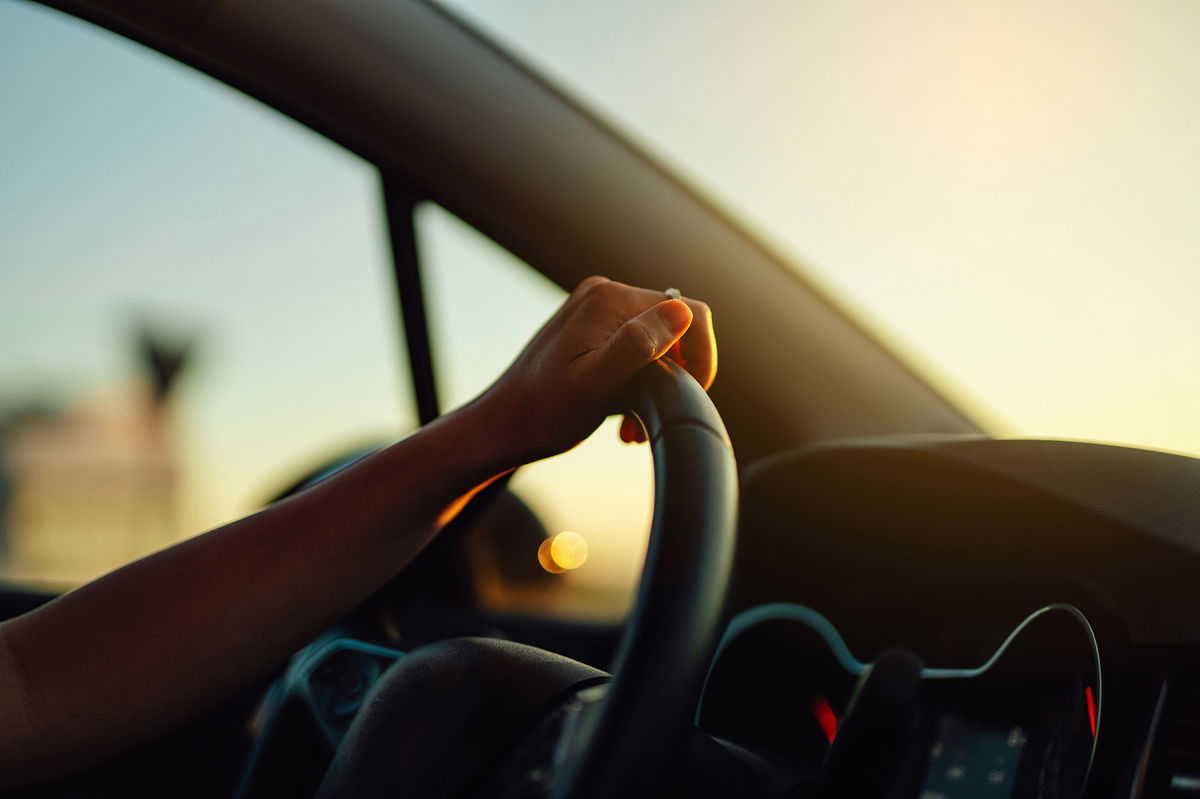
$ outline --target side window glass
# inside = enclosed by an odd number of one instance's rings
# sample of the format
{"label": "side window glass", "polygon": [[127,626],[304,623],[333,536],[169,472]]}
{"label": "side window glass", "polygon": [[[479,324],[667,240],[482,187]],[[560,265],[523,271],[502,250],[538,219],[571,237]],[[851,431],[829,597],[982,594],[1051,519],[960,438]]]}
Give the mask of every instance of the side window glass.
{"label": "side window glass", "polygon": [[1,2],[0,7],[0,94],[5,100],[0,136],[0,546],[0,580],[63,590],[178,539],[248,513],[305,471],[353,446],[396,436],[413,428],[396,307],[378,178],[375,168],[302,126],[216,81],[113,34],[32,4]]}
{"label": "side window glass", "polygon": [[[472,542],[472,569],[483,603],[491,610],[599,619],[618,619],[628,610],[643,561],[652,510],[652,469],[647,448],[620,443],[617,419],[610,419],[589,439],[569,453],[521,468],[509,485],[526,507],[497,509],[502,518],[492,519],[487,539]],[[524,263],[441,208],[427,203],[418,212],[416,223],[428,296],[433,351],[443,408],[462,405],[490,385],[565,298],[566,293]]]}

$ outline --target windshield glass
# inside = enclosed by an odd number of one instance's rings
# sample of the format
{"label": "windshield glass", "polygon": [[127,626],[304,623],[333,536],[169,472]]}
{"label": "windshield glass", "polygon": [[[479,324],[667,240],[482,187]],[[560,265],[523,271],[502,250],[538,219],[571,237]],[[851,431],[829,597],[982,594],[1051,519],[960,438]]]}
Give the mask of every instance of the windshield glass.
{"label": "windshield glass", "polygon": [[1085,438],[1199,453],[1200,335],[1193,288],[1200,234],[1195,218],[1200,174],[1200,48],[1200,3],[1036,2],[751,3],[607,1],[552,4],[491,0],[447,0],[445,4],[592,107],[759,233],[981,423],[999,434]]}

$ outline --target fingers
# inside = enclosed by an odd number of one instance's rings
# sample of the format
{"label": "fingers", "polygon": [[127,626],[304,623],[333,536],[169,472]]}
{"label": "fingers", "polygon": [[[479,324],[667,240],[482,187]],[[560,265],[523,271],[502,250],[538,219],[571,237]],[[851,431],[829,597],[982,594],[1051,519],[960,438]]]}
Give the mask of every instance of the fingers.
{"label": "fingers", "polygon": [[717,370],[717,348],[711,311],[708,305],[702,301],[686,298],[685,301],[692,312],[693,318],[691,325],[679,342],[680,353],[682,357],[680,364],[690,373],[705,390],[709,389],[714,381]]}
{"label": "fingers", "polygon": [[602,365],[606,372],[622,385],[630,379],[643,366],[663,356],[679,338],[685,334],[692,321],[692,310],[684,303],[677,300],[666,300],[625,321],[612,335],[600,354]]}
{"label": "fingers", "polygon": [[[713,384],[717,370],[717,352],[711,311],[707,303],[686,297],[682,301],[691,312],[690,325],[681,337],[676,337],[674,345],[663,352],[658,337],[645,335],[648,331],[636,325],[616,332],[623,338],[621,345],[631,347],[638,351],[652,348],[656,353],[655,358],[665,355],[680,364],[707,390]],[[592,276],[582,281],[572,293],[569,303],[578,304],[597,297],[616,314],[615,324],[663,304],[664,292],[630,286],[599,276]],[[634,361],[640,366],[647,362],[638,357]]]}
{"label": "fingers", "polygon": [[[692,312],[692,321],[686,332],[666,354],[689,372],[705,390],[709,389],[714,381],[717,370],[717,350],[711,310],[705,302],[684,296],[682,300]],[[627,287],[636,294],[640,301],[648,303],[660,303],[665,294],[662,292],[631,287]]]}
{"label": "fingers", "polygon": [[622,418],[619,434],[621,441],[628,443],[643,443],[647,440],[644,429],[641,424],[636,418],[627,415]]}

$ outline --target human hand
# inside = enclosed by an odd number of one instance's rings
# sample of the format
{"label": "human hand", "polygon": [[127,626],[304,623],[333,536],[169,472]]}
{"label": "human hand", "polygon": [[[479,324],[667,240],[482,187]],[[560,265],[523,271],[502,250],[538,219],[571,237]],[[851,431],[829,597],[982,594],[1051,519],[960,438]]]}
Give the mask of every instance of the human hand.
{"label": "human hand", "polygon": [[[529,343],[508,370],[473,405],[488,417],[487,425],[505,453],[516,464],[544,458],[571,449],[593,432],[604,417],[619,410],[616,403],[632,377],[644,366],[666,354],[686,369],[707,390],[716,375],[717,356],[710,309],[705,303],[693,299],[671,300],[663,292],[633,287],[598,276],[585,279]],[[622,423],[621,438],[627,441],[645,440],[640,426],[629,417]]]}

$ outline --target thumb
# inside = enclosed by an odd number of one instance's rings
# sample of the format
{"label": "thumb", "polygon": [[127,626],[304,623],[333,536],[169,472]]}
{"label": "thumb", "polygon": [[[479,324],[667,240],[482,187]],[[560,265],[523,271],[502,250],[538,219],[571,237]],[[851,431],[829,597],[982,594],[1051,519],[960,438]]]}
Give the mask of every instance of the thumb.
{"label": "thumb", "polygon": [[672,299],[661,303],[628,320],[617,329],[602,350],[600,360],[600,367],[607,378],[618,384],[624,384],[643,366],[663,356],[670,348],[688,330],[694,314],[685,302]]}

